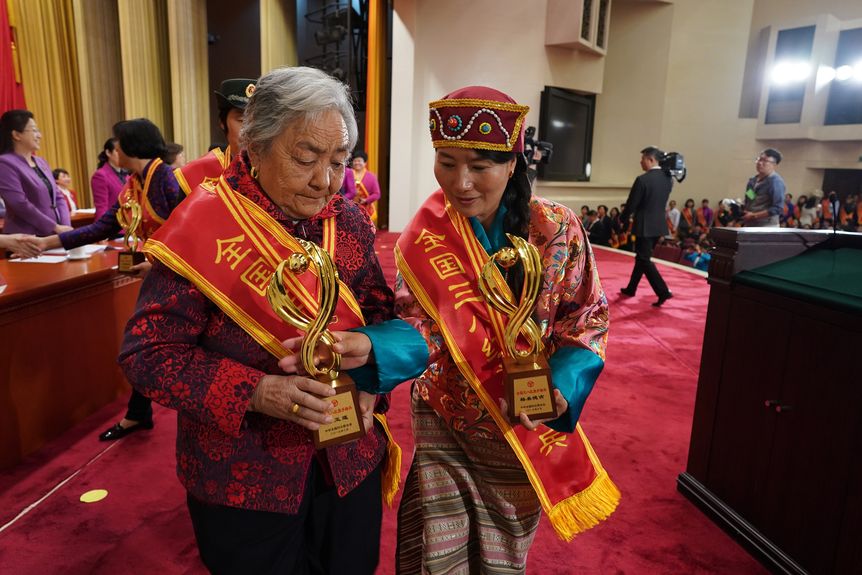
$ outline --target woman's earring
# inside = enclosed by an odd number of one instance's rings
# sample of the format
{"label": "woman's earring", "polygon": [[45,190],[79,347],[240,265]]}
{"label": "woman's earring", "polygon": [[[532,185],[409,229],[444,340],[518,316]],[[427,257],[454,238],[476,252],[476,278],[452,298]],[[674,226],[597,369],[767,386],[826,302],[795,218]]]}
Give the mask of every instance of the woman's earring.
{"label": "woman's earring", "polygon": [[512,178],[514,174],[514,170],[509,173],[508,178],[510,179]]}
{"label": "woman's earring", "polygon": [[259,172],[257,168],[258,167],[252,166],[250,169],[250,174],[253,179],[257,180],[258,178]]}

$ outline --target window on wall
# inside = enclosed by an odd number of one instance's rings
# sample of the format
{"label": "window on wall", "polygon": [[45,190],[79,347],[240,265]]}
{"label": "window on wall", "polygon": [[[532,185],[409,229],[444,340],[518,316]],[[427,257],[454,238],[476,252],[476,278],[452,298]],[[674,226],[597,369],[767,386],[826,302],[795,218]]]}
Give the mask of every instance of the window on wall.
{"label": "window on wall", "polygon": [[831,125],[862,124],[862,28],[841,31],[839,36],[834,65],[835,77],[831,83],[824,124]]}
{"label": "window on wall", "polygon": [[811,72],[810,60],[812,52],[815,30],[815,25],[779,31],[777,38],[765,120],[766,124],[800,123],[808,76]]}

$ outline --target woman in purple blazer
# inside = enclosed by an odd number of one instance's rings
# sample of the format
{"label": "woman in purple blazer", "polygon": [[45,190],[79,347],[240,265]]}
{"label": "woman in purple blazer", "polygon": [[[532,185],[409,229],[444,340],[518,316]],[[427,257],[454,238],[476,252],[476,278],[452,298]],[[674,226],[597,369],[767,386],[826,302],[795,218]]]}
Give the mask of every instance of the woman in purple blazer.
{"label": "woman in purple blazer", "polygon": [[44,236],[71,230],[68,205],[53,179],[51,169],[45,160],[34,155],[40,148],[41,135],[31,112],[26,110],[9,110],[0,117],[0,195],[5,203],[6,211],[3,233],[20,233]]}
{"label": "woman in purple blazer", "polygon": [[96,170],[91,176],[91,187],[95,210],[95,222],[117,202],[118,196],[128,177],[128,172],[119,167],[119,155],[117,149],[117,139],[112,137],[106,141],[98,158],[99,162]]}

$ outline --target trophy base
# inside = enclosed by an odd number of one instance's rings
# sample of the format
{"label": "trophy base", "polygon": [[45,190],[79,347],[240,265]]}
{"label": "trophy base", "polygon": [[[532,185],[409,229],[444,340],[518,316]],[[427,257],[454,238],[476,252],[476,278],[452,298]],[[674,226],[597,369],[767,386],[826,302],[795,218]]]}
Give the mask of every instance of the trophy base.
{"label": "trophy base", "polygon": [[336,395],[327,398],[333,405],[332,417],[334,422],[320,426],[313,434],[315,448],[320,449],[352,441],[365,435],[365,430],[361,420],[361,411],[359,406],[357,389],[355,384],[351,378],[345,374],[341,374],[334,384]]}
{"label": "trophy base", "polygon": [[558,416],[551,378],[551,371],[545,357],[540,355],[533,361],[520,363],[511,358],[504,358],[503,363],[505,396],[508,406],[508,411],[507,415],[512,422],[519,422],[519,413],[524,412],[531,420],[540,419],[552,419]]}
{"label": "trophy base", "polygon": [[123,251],[118,253],[118,271],[122,273],[131,274],[137,273],[137,270],[133,270],[133,266],[137,265],[145,261],[145,256],[143,252],[133,251]]}

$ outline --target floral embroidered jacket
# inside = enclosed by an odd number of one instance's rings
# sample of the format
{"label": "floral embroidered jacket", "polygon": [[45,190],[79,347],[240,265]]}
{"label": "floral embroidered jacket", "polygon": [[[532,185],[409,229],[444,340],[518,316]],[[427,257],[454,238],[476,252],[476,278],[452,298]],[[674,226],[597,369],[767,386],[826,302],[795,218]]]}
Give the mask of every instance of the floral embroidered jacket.
{"label": "floral embroidered jacket", "polygon": [[[531,213],[529,240],[540,251],[544,269],[541,287],[533,318],[543,331],[543,339],[555,384],[569,403],[569,411],[546,425],[560,431],[571,432],[577,422],[586,399],[603,367],[609,322],[608,304],[599,279],[593,254],[580,218],[565,206],[534,196],[530,205]],[[479,398],[459,372],[436,325],[410,291],[400,275],[396,279],[396,314],[417,329],[426,339],[430,353],[429,368],[415,380],[420,394],[452,428],[471,434],[502,439],[501,432]],[[481,229],[476,233],[483,245],[489,241]],[[501,230],[494,229],[488,234],[492,237],[504,237]],[[498,216],[495,226],[502,226],[502,218]],[[494,251],[503,246],[489,246]]]}

